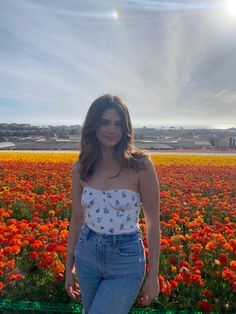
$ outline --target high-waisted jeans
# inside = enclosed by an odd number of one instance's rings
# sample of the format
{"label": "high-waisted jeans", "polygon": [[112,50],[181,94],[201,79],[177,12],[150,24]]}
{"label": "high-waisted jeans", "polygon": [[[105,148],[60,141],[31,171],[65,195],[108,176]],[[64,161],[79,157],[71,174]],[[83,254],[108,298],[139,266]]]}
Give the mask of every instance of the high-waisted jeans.
{"label": "high-waisted jeans", "polygon": [[110,235],[97,233],[88,227],[86,222],[83,227],[79,236],[75,251],[75,259],[79,285],[81,293],[84,314],[127,314],[131,308],[135,300],[142,285],[145,276],[146,260],[141,231],[141,229],[131,233]]}

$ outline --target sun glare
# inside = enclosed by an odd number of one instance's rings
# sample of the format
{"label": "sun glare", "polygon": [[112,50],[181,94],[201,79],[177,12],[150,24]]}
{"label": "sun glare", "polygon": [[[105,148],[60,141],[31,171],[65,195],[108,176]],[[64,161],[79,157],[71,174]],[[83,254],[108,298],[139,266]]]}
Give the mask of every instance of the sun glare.
{"label": "sun glare", "polygon": [[119,19],[120,15],[118,10],[115,10],[113,13],[114,20],[115,19]]}
{"label": "sun glare", "polygon": [[227,11],[232,15],[236,17],[236,0],[228,0],[226,4],[227,8]]}

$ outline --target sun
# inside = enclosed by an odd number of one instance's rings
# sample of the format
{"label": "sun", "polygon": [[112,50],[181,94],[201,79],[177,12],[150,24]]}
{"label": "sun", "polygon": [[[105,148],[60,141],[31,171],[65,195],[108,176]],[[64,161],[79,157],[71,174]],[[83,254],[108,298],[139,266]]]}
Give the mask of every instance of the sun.
{"label": "sun", "polygon": [[118,10],[115,10],[112,15],[113,15],[113,18],[118,20],[120,18],[120,14]]}
{"label": "sun", "polygon": [[236,17],[236,0],[228,0],[226,4],[227,8],[227,11],[232,15]]}

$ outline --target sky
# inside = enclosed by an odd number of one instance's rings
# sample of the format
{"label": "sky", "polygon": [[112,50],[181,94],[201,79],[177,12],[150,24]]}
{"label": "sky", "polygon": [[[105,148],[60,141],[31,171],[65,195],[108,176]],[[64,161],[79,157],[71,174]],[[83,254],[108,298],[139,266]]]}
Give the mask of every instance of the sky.
{"label": "sky", "polygon": [[236,0],[169,0],[116,0],[1,0],[0,5],[0,123],[29,123],[35,125],[66,125],[83,124],[89,106],[97,98],[106,93],[117,94],[126,100],[134,127],[159,127],[163,126],[221,128],[236,127]]}

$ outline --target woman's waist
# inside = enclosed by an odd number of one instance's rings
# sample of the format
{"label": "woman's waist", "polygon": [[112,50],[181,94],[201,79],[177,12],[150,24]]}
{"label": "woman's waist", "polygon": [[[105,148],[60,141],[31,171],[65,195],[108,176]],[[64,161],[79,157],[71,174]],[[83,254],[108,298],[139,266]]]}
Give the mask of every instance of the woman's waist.
{"label": "woman's waist", "polygon": [[133,228],[127,229],[122,232],[119,230],[115,230],[115,228],[113,228],[113,232],[109,232],[112,230],[111,229],[103,227],[105,228],[103,230],[99,230],[100,226],[101,225],[91,224],[89,222],[85,222],[84,227],[84,232],[88,234],[89,232],[89,236],[93,238],[98,238],[102,240],[110,242],[112,240],[119,240],[121,241],[126,239],[131,240],[138,239],[136,238],[142,237],[142,232],[139,226],[138,225]]}

